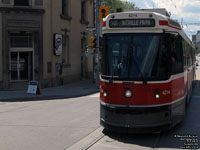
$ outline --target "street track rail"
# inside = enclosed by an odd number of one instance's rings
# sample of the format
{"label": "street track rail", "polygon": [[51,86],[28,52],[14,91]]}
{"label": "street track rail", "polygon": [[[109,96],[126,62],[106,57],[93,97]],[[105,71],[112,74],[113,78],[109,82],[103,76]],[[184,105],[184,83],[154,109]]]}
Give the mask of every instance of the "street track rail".
{"label": "street track rail", "polygon": [[90,143],[87,145],[82,149],[80,150],[88,150],[89,149],[99,141],[104,137],[106,136],[104,134],[100,136],[95,139]]}

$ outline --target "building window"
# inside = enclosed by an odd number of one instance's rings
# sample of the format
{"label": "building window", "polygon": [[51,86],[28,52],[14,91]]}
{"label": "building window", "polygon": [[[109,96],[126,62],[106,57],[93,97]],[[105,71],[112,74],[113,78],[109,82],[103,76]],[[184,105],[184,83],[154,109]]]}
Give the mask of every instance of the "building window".
{"label": "building window", "polygon": [[14,5],[17,6],[29,6],[29,0],[14,0]]}
{"label": "building window", "polygon": [[11,33],[10,36],[10,47],[13,48],[20,48],[18,47],[22,48],[25,47],[32,48],[33,46],[33,40],[32,35],[31,33],[21,32],[19,33]]}
{"label": "building window", "polygon": [[62,0],[62,15],[68,16],[68,0]]}
{"label": "building window", "polygon": [[88,23],[86,15],[86,7],[87,9],[86,4],[86,0],[81,0],[81,18],[80,22],[83,24],[88,24]]}
{"label": "building window", "polygon": [[35,0],[35,5],[39,5],[39,6],[43,5],[43,0]]}
{"label": "building window", "polygon": [[62,0],[62,12],[60,16],[62,19],[71,20],[72,19],[69,15],[69,0]]}
{"label": "building window", "polygon": [[10,4],[10,0],[2,0],[2,3],[5,4]]}
{"label": "building window", "polygon": [[86,2],[85,1],[81,1],[81,20],[86,20]]}

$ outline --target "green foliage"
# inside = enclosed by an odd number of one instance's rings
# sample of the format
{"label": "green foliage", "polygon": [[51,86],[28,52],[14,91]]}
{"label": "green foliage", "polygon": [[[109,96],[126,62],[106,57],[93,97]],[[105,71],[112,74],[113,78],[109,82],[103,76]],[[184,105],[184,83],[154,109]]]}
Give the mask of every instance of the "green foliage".
{"label": "green foliage", "polygon": [[134,3],[128,2],[123,2],[120,0],[105,0],[104,3],[105,1],[105,5],[109,7],[109,13],[113,13],[117,11],[116,10],[117,8],[121,8],[123,10],[128,10],[139,9]]}
{"label": "green foliage", "polygon": [[139,9],[134,3],[130,2],[123,2],[124,8],[126,10],[138,10]]}
{"label": "green foliage", "polygon": [[109,13],[113,13],[116,12],[117,7],[118,8],[122,8],[123,10],[123,6],[124,7],[122,2],[119,0],[106,0],[105,3],[105,5],[109,7]]}

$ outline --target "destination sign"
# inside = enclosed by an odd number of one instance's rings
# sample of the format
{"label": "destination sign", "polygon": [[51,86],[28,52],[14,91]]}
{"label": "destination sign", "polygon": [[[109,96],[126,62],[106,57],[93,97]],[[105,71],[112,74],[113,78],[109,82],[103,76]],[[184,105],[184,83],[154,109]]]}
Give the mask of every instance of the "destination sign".
{"label": "destination sign", "polygon": [[153,19],[114,19],[110,20],[109,24],[110,28],[124,28],[139,27],[154,27],[155,25],[155,20]]}

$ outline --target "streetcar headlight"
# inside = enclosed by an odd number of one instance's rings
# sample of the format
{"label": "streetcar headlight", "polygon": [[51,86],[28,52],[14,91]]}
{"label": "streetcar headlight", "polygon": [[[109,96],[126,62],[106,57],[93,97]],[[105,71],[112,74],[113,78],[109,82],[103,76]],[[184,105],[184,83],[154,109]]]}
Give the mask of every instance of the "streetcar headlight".
{"label": "streetcar headlight", "polygon": [[132,90],[130,89],[126,89],[124,94],[125,94],[126,99],[127,98],[131,98],[133,95]]}
{"label": "streetcar headlight", "polygon": [[159,94],[155,94],[155,98],[158,99],[160,98],[160,95]]}
{"label": "streetcar headlight", "polygon": [[155,99],[159,99],[160,97],[160,90],[159,89],[155,89],[154,91],[154,95]]}
{"label": "streetcar headlight", "polygon": [[107,92],[105,90],[103,93],[104,98],[105,97],[107,97]]}

